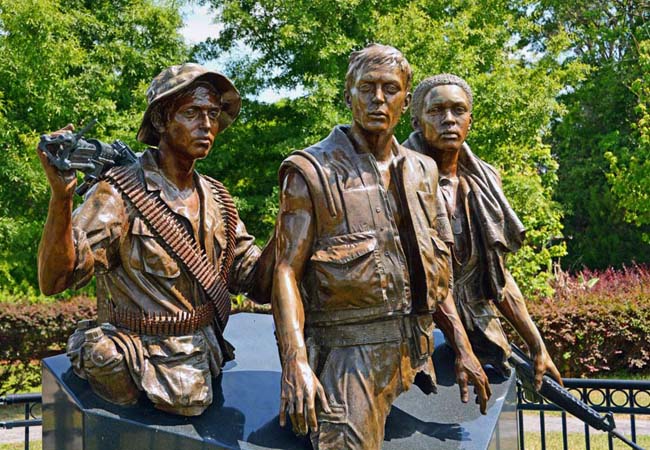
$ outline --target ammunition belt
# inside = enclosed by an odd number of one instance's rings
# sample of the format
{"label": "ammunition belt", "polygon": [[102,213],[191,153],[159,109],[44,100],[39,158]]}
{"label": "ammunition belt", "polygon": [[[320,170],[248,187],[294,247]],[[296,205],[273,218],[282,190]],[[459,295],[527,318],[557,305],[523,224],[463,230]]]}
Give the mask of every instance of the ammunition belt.
{"label": "ammunition belt", "polygon": [[156,234],[167,250],[177,258],[196,279],[214,307],[217,331],[222,335],[229,316],[231,305],[227,284],[230,268],[234,260],[235,239],[237,223],[237,217],[234,203],[226,189],[220,182],[208,177],[204,177],[209,182],[225,223],[227,243],[219,272],[215,268],[209,261],[205,252],[178,221],[167,205],[153,192],[148,192],[139,178],[130,166],[117,166],[105,173],[105,178],[121,191]]}
{"label": "ammunition belt", "polygon": [[117,327],[122,328],[141,335],[172,336],[181,336],[192,335],[197,331],[211,323],[215,315],[214,306],[210,303],[199,306],[190,312],[180,311],[176,313],[165,313],[161,312],[151,313],[146,313],[134,310],[124,307],[113,307],[109,312],[109,322]]}

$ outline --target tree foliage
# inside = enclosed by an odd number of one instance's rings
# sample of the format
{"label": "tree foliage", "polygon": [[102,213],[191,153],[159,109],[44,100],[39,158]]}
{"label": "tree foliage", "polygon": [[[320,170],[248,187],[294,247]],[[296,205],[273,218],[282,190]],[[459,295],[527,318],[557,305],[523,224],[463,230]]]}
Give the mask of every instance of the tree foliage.
{"label": "tree foliage", "polygon": [[0,0],[0,53],[2,57],[0,68],[0,285],[4,291],[33,291],[36,286],[36,251],[47,209],[48,187],[35,153],[39,134],[60,128],[68,123],[80,125],[97,116],[100,124],[92,132],[93,137],[108,139],[120,138],[132,145],[145,105],[144,91],[151,78],[163,68],[186,60],[189,52],[177,30],[183,25],[175,3],[147,0]]}
{"label": "tree foliage", "polygon": [[565,228],[568,239],[568,255],[564,262],[567,267],[605,268],[610,265],[618,266],[629,261],[650,262],[650,247],[641,237],[650,230],[647,196],[649,191],[648,150],[643,143],[643,136],[649,136],[644,120],[648,81],[647,51],[649,32],[650,6],[647,1],[615,0],[595,2],[580,0],[568,3],[558,0],[543,0],[538,10],[543,36],[553,35],[560,27],[572,33],[572,44],[566,58],[566,64],[578,60],[589,66],[589,76],[579,83],[570,85],[559,100],[566,106],[567,114],[553,126],[550,142],[560,164],[556,198],[565,208]]}
{"label": "tree foliage", "polygon": [[[560,208],[551,200],[557,166],[544,139],[548,135],[551,117],[562,114],[562,109],[555,98],[564,86],[575,82],[582,76],[583,66],[578,62],[560,64],[558,58],[570,44],[568,33],[559,32],[547,40],[542,51],[537,51],[530,46],[530,37],[543,31],[530,12],[533,5],[526,1],[440,1],[436,0],[392,1],[365,0],[349,1],[327,0],[286,2],[281,0],[226,0],[212,1],[225,28],[219,37],[205,43],[197,54],[198,58],[208,58],[226,52],[236,52],[243,43],[250,51],[232,59],[227,69],[244,93],[254,96],[267,87],[290,89],[300,87],[306,94],[278,105],[248,104],[239,126],[228,136],[231,152],[228,162],[221,159],[209,167],[226,177],[242,171],[238,163],[252,156],[270,162],[263,172],[241,174],[239,193],[258,199],[244,216],[248,224],[265,215],[265,227],[273,222],[265,213],[272,192],[268,177],[291,149],[304,147],[324,138],[334,124],[350,122],[350,114],[343,102],[344,80],[349,53],[373,41],[395,46],[403,51],[413,67],[416,82],[429,75],[441,72],[452,72],[466,78],[475,91],[474,127],[468,141],[475,152],[502,170],[506,192],[528,229],[527,245],[511,260],[514,274],[528,292],[546,291],[551,259],[564,254],[564,244],[554,239],[561,235]],[[397,137],[403,141],[411,130],[406,116],[397,130]]]}
{"label": "tree foliage", "polygon": [[644,242],[650,242],[649,226],[650,222],[650,36],[638,43],[638,63],[640,70],[636,79],[632,82],[630,89],[636,98],[637,104],[634,110],[636,114],[636,122],[631,124],[631,137],[634,147],[618,149],[618,152],[610,151],[605,154],[611,166],[611,171],[608,176],[614,194],[620,205],[625,211],[625,220],[645,230],[643,236]]}

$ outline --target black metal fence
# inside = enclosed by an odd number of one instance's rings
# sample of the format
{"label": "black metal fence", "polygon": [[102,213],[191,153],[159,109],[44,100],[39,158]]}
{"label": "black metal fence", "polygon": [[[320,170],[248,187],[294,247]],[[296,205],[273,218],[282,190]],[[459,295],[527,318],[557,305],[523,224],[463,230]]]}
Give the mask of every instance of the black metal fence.
{"label": "black metal fence", "polygon": [[[573,379],[563,379],[565,387],[574,395],[601,413],[611,412],[617,415],[616,419],[618,429],[630,430],[626,434],[633,442],[637,443],[637,416],[650,416],[650,381],[613,380]],[[568,440],[569,430],[567,414],[555,405],[549,403],[537,395],[533,395],[518,384],[517,402],[518,416],[518,434],[520,450],[526,450],[526,431],[524,423],[524,411],[539,411],[539,429],[542,449],[547,449],[547,412],[552,411],[560,412],[560,416],[562,440],[562,448],[566,450],[570,449]],[[584,448],[588,450],[592,448],[591,437],[593,430],[587,425],[583,423]],[[613,450],[615,438],[608,434],[608,449]],[[620,443],[617,448],[626,448],[626,444]],[[574,443],[570,450],[576,449]],[[621,418],[625,419],[628,423],[624,423]]]}
{"label": "black metal fence", "polygon": [[24,419],[20,420],[0,421],[0,429],[24,428],[24,446],[25,450],[29,450],[29,442],[30,427],[42,425],[42,421],[41,417],[36,417],[34,413],[34,407],[42,402],[42,397],[40,393],[34,394],[20,394],[8,395],[4,397],[0,397],[0,406],[17,405],[21,404],[24,405]]}
{"label": "black metal fence", "polygon": [[[629,433],[627,433],[633,442],[637,442],[637,416],[650,416],[650,381],[608,380],[580,379],[564,379],[565,386],[568,390],[597,411],[602,413],[611,412],[617,415],[617,425],[622,429],[621,414],[629,419]],[[569,420],[565,412],[536,395],[532,395],[519,384],[517,395],[519,450],[526,450],[526,433],[524,417],[524,411],[535,411],[539,413],[539,427],[542,450],[547,448],[547,412],[551,411],[560,412],[562,444],[564,450],[569,450]],[[24,428],[25,449],[29,450],[29,431],[30,427],[41,425],[43,419],[34,415],[34,407],[42,402],[41,394],[18,394],[0,397],[0,406],[24,404],[24,419],[18,420],[0,421],[0,429]],[[585,450],[591,450],[591,437],[592,431],[587,424],[582,426],[584,437],[584,446]],[[608,446],[610,450],[614,450],[614,439],[608,435]],[[570,450],[576,450],[574,445]]]}

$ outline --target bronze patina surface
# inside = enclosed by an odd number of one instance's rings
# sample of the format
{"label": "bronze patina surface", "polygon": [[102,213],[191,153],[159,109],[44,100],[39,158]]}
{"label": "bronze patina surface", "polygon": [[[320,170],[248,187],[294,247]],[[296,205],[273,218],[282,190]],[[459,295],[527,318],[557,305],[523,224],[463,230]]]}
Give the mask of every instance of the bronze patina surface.
{"label": "bronze patina surface", "polygon": [[351,55],[347,76],[345,100],[352,112],[352,126],[337,126],[326,139],[285,159],[280,169],[281,200],[276,230],[276,264],[273,286],[273,310],[283,370],[280,421],[283,425],[288,414],[296,433],[309,434],[315,449],[380,449],[386,417],[395,398],[415,381],[427,393],[435,390],[431,359],[433,318],[457,352],[456,367],[463,402],[468,400],[468,379],[473,382],[483,413],[490,394],[487,378],[472,350],[453,303],[450,287],[450,252],[444,241],[452,236],[439,193],[437,168],[432,159],[399,146],[392,132],[410,102],[411,68],[402,54],[392,47],[375,44]]}
{"label": "bronze patina surface", "polygon": [[524,227],[510,206],[503,192],[500,177],[496,169],[475,155],[465,141],[472,124],[473,95],[469,85],[462,79],[452,74],[441,74],[423,80],[415,91],[411,114],[414,131],[403,145],[435,159],[440,173],[439,184],[453,232],[453,258],[454,300],[476,355],[484,363],[506,370],[510,347],[499,318],[499,312],[521,336],[529,348],[535,367],[535,386],[539,389],[543,375],[547,372],[561,384],[561,377],[549,355],[539,332],[529,315],[522,294],[505,264],[506,255],[519,249],[524,238]]}
{"label": "bronze patina surface", "polygon": [[[199,415],[212,402],[212,378],[218,375],[224,362],[233,357],[232,348],[221,335],[227,316],[220,321],[211,295],[194,271],[171,251],[174,247],[162,237],[144,212],[154,205],[167,211],[163,227],[176,224],[194,247],[205,253],[208,266],[221,273],[218,281],[232,292],[245,292],[263,301],[263,292],[270,292],[270,271],[273,252],[265,252],[263,257],[225,194],[214,191],[219,183],[197,173],[194,169],[196,160],[207,157],[217,134],[231,124],[239,112],[240,96],[227,77],[194,64],[186,64],[167,68],[153,80],[147,94],[149,103],[137,139],[152,146],[140,156],[137,163],[123,170],[122,176],[134,189],[136,198],[149,197],[139,209],[120,186],[108,178],[94,185],[78,208],[72,212],[76,177],[73,171],[62,172],[49,164],[44,152],[38,151],[51,188],[51,197],[47,219],[39,249],[39,282],[43,293],[51,295],[70,287],[82,287],[95,276],[97,284],[99,326],[84,323],[70,338],[67,351],[76,374],[87,379],[95,392],[107,400],[119,404],[134,404],[143,391],[158,409],[182,415]],[[55,133],[71,132],[71,125]]]}

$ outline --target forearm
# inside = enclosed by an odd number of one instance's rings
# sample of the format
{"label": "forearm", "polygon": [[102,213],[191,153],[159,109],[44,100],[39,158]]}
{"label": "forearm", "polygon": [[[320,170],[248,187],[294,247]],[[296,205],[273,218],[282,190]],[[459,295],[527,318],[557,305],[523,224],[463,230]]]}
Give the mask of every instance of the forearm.
{"label": "forearm", "polygon": [[307,356],[304,335],[304,310],[293,271],[288,265],[281,263],[276,266],[273,287],[272,309],[276,327],[276,331],[281,357],[283,361],[297,358],[306,360]]}
{"label": "forearm", "polygon": [[454,350],[457,355],[471,350],[471,346],[466,332],[459,316],[451,294],[451,292],[444,300],[438,304],[438,308],[433,314],[433,319],[438,327],[441,329],[447,340]]}
{"label": "forearm", "polygon": [[38,251],[38,273],[40,290],[46,295],[52,295],[60,292],[71,286],[75,265],[75,251],[72,230],[72,215],[73,201],[70,195],[52,195],[50,199],[47,217]]}
{"label": "forearm", "polygon": [[532,320],[522,297],[518,295],[504,295],[502,300],[496,304],[497,308],[507,321],[512,325],[515,330],[522,338],[532,353],[537,353],[545,347],[541,336],[536,326]]}

